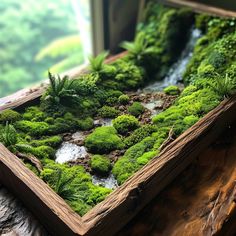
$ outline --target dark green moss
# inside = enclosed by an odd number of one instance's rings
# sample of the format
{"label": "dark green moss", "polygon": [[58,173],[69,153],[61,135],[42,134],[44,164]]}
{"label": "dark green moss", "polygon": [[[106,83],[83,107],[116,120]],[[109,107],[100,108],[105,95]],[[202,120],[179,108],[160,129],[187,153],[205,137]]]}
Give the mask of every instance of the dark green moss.
{"label": "dark green moss", "polygon": [[114,118],[118,116],[119,114],[119,110],[116,109],[116,108],[108,106],[104,106],[98,110],[98,115],[102,117],[103,118]]}
{"label": "dark green moss", "polygon": [[90,130],[94,127],[94,123],[92,118],[90,117],[86,117],[88,118],[78,120],[78,127],[79,129],[84,131],[89,130]]}
{"label": "dark green moss", "polygon": [[127,105],[129,102],[129,96],[125,94],[121,94],[123,95],[119,96],[118,100],[119,104],[123,105]]}
{"label": "dark green moss", "polygon": [[143,113],[145,109],[143,105],[139,102],[135,102],[128,108],[128,112],[132,115],[136,117],[137,117]]}

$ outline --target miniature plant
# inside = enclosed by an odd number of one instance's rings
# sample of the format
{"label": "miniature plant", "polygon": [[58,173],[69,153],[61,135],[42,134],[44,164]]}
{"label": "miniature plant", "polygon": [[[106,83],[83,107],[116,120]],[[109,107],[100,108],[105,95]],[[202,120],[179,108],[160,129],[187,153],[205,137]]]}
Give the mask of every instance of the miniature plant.
{"label": "miniature plant", "polygon": [[179,90],[178,86],[171,85],[171,86],[166,87],[164,90],[164,92],[168,95],[179,95],[180,94],[180,90]]}
{"label": "miniature plant", "polygon": [[69,79],[66,75],[62,79],[58,74],[57,76],[53,75],[49,72],[48,73],[50,84],[50,85],[46,92],[45,96],[43,98],[44,100],[48,100],[52,102],[52,104],[59,104],[67,106],[72,106],[76,103],[79,103],[78,94],[77,96],[75,89],[74,91],[73,85],[74,81]]}
{"label": "miniature plant", "polygon": [[76,186],[71,185],[71,181],[75,178],[72,174],[72,176],[65,175],[67,174],[60,169],[57,169],[56,179],[54,187],[55,192],[59,195],[64,199],[68,201],[72,201],[77,199],[78,197],[76,190]]}
{"label": "miniature plant", "polygon": [[0,137],[0,142],[2,142],[6,147],[10,147],[14,146],[17,142],[17,133],[13,125],[7,123],[5,127],[1,130]]}
{"label": "miniature plant", "polygon": [[98,73],[101,77],[105,76],[105,77],[109,76],[114,75],[114,74],[116,70],[114,66],[110,65],[108,65],[104,63],[107,56],[108,56],[108,52],[104,52],[102,53],[101,53],[95,57],[89,57],[90,66],[89,67],[91,72],[94,73]]}
{"label": "miniature plant", "polygon": [[227,73],[222,79],[221,77],[218,73],[211,83],[208,83],[210,88],[216,93],[220,96],[224,98],[228,98],[229,97],[234,93],[236,88],[236,85],[229,77]]}
{"label": "miniature plant", "polygon": [[119,110],[116,109],[116,108],[108,106],[104,106],[98,110],[99,117],[100,116],[104,118],[114,118],[118,116],[119,114]]}
{"label": "miniature plant", "polygon": [[118,117],[112,121],[112,123],[114,127],[120,135],[121,134],[126,134],[130,131],[134,130],[139,127],[139,123],[137,119],[134,116],[130,115],[122,115]]}
{"label": "miniature plant", "polygon": [[108,153],[114,150],[123,148],[123,144],[121,139],[120,138],[117,134],[116,130],[112,127],[97,127],[90,135],[89,134],[85,140],[85,145],[91,153],[103,154]]}
{"label": "miniature plant", "polygon": [[132,115],[136,117],[137,117],[143,113],[145,109],[143,105],[139,102],[135,102],[128,108],[128,112]]}
{"label": "miniature plant", "polygon": [[111,168],[111,163],[109,159],[107,157],[99,155],[94,155],[91,159],[91,168],[93,172],[98,174],[99,175],[103,175],[101,176],[109,174],[109,172]]}
{"label": "miniature plant", "polygon": [[121,47],[127,50],[128,50],[129,53],[131,57],[132,58],[137,61],[139,61],[143,59],[144,54],[149,53],[151,53],[155,51],[155,48],[148,45],[150,43],[146,40],[145,35],[143,32],[140,32],[136,37],[134,42],[128,42],[126,41],[121,44]]}

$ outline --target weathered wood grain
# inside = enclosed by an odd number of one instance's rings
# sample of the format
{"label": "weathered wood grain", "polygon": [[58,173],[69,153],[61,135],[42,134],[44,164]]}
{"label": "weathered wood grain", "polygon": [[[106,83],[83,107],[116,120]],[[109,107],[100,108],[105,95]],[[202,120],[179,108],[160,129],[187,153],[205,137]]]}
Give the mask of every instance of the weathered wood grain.
{"label": "weathered wood grain", "polygon": [[216,139],[220,132],[234,120],[236,119],[236,97],[235,97],[223,102],[215,109],[209,113],[202,119],[184,133],[177,139],[165,148],[162,152],[159,157],[155,158],[134,175],[119,188],[112,193],[106,200],[96,206],[83,217],[83,221],[88,225],[88,231],[86,235],[112,235],[122,226],[123,226],[133,217],[154,197],[191,163],[194,158],[205,148]]}
{"label": "weathered wood grain", "polygon": [[207,13],[214,16],[218,16],[228,18],[236,17],[236,12],[220,8],[211,6],[207,4],[197,3],[199,2],[188,0],[164,0],[164,2],[165,4],[177,7],[188,7],[192,9],[194,11],[200,13]]}

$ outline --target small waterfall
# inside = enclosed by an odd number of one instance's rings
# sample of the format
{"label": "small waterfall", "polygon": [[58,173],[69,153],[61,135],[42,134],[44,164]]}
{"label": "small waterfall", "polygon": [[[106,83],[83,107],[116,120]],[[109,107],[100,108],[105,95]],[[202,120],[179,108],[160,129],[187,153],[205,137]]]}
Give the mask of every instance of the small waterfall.
{"label": "small waterfall", "polygon": [[192,56],[194,48],[195,45],[197,40],[199,39],[201,35],[201,31],[197,29],[192,29],[190,35],[189,40],[186,46],[177,62],[174,63],[170,68],[166,76],[162,81],[158,81],[151,84],[150,84],[143,89],[144,92],[150,92],[161,91],[166,87],[170,85],[176,85],[180,82],[182,81],[182,76],[186,68],[186,67]]}

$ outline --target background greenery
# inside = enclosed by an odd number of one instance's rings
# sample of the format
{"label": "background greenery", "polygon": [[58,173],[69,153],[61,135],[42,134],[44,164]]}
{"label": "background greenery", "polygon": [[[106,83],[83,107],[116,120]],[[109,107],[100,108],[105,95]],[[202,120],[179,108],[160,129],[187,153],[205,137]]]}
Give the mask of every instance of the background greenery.
{"label": "background greenery", "polygon": [[16,0],[1,0],[0,3],[0,88],[0,97],[7,95],[17,90],[38,82],[44,78],[46,69],[53,67],[54,72],[59,72],[70,68],[77,65],[82,62],[83,58],[82,50],[78,33],[78,26],[74,12],[71,5],[71,1],[67,0],[58,0],[54,1],[42,0],[38,1],[32,0],[26,0],[22,1]]}

